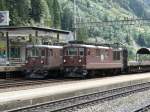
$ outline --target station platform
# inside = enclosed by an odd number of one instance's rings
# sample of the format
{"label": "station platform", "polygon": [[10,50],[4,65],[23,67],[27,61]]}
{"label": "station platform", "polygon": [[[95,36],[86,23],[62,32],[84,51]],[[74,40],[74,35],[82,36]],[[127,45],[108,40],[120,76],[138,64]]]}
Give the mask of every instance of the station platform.
{"label": "station platform", "polygon": [[79,95],[82,95],[95,92],[102,91],[118,87],[122,87],[130,84],[136,84],[144,82],[150,82],[150,73],[140,73],[142,74],[137,74],[122,76],[109,77],[100,79],[93,79],[77,81],[62,83],[45,87],[41,87],[39,88],[22,90],[6,92],[1,92],[0,95],[0,112],[7,112],[14,109],[21,107],[24,107],[38,104],[62,99]]}

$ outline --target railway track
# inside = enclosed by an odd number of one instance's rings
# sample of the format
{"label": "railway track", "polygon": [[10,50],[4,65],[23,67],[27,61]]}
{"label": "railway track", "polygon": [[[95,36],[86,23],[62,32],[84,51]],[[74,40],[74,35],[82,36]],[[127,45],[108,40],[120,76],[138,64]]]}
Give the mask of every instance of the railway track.
{"label": "railway track", "polygon": [[3,89],[17,87],[27,86],[36,85],[44,84],[53,83],[61,82],[72,81],[70,80],[65,79],[61,80],[57,79],[41,80],[30,80],[16,79],[17,80],[12,79],[14,80],[10,79],[8,80],[0,80],[0,89]]}
{"label": "railway track", "polygon": [[134,111],[135,112],[150,112],[150,105],[148,105],[146,106]]}
{"label": "railway track", "polygon": [[35,105],[22,108],[21,108],[14,110],[8,111],[11,112],[36,112],[34,111],[43,112],[47,111],[50,112],[72,112],[78,109],[84,108],[88,106],[94,105],[102,103],[106,101],[113,100],[118,98],[123,97],[136,93],[145,91],[150,89],[150,82],[146,82],[148,83],[143,83],[135,85],[132,85],[124,87],[117,88],[105,91],[89,94],[84,95],[80,96],[77,96],[70,98],[60,100],[51,102],[49,102],[42,104]]}

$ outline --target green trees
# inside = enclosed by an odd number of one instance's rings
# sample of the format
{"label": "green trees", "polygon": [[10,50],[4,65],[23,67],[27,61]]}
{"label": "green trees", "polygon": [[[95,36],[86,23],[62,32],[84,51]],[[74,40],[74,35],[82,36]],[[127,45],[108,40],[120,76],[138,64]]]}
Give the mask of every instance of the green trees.
{"label": "green trees", "polygon": [[43,22],[46,18],[47,20],[48,15],[49,17],[49,12],[47,2],[44,0],[31,0],[31,5],[32,9],[31,16],[35,22]]}
{"label": "green trees", "polygon": [[53,26],[56,28],[60,28],[61,20],[60,12],[60,8],[59,4],[57,0],[54,0],[53,3],[52,8],[53,6]]}
{"label": "green trees", "polygon": [[30,24],[30,20],[31,20],[30,14],[32,9],[31,8],[31,0],[16,0],[17,4],[16,5],[17,9],[15,10],[18,12],[18,16],[20,20],[21,23],[19,24],[25,25]]}
{"label": "green trees", "polygon": [[[39,25],[52,27],[59,28],[61,27],[61,13],[59,4],[57,0],[0,0],[0,10],[9,10],[10,12],[10,25],[13,26],[17,26],[26,25],[24,26],[36,25],[38,24]],[[34,24],[35,22],[36,24]]]}
{"label": "green trees", "polygon": [[51,17],[51,26],[55,28],[61,28],[61,12],[60,5],[58,1],[59,0],[46,0],[49,7],[49,12],[51,16],[50,19]]}
{"label": "green trees", "polygon": [[4,0],[0,0],[0,10],[6,10],[6,1]]}
{"label": "green trees", "polygon": [[73,32],[73,15],[71,11],[70,12],[69,8],[65,8],[63,11],[61,20],[62,22],[61,23],[62,29],[67,30],[72,30]]}
{"label": "green trees", "polygon": [[16,25],[20,25],[21,21],[19,15],[18,16],[17,4],[17,0],[6,0],[6,10],[9,10],[10,14],[10,25],[12,26]]}

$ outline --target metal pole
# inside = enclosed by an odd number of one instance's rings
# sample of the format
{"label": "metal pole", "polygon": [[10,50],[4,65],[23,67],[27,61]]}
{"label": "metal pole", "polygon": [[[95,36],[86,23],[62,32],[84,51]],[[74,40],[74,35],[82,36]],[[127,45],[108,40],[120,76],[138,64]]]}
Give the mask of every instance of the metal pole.
{"label": "metal pole", "polygon": [[10,45],[9,38],[9,34],[10,33],[6,32],[6,37],[7,41],[6,39],[7,43],[7,63],[5,63],[9,65],[10,57]]}
{"label": "metal pole", "polygon": [[74,14],[73,18],[74,22],[73,27],[74,25],[74,40],[78,39],[76,37],[76,0],[74,0]]}

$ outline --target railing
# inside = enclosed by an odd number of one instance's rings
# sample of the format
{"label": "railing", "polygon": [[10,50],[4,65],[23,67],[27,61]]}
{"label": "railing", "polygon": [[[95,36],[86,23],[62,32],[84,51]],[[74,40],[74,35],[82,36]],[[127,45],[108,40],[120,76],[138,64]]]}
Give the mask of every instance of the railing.
{"label": "railing", "polygon": [[7,59],[5,58],[0,58],[0,65],[6,65],[6,63]]}
{"label": "railing", "polygon": [[[21,65],[25,63],[25,61],[24,61],[20,58],[10,58],[9,61],[9,65],[16,65],[16,64],[20,65],[21,63]],[[6,66],[7,64],[7,58],[0,58],[0,66]]]}
{"label": "railing", "polygon": [[20,58],[10,58],[10,63],[13,64],[24,64],[25,62]]}

